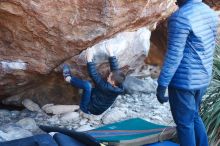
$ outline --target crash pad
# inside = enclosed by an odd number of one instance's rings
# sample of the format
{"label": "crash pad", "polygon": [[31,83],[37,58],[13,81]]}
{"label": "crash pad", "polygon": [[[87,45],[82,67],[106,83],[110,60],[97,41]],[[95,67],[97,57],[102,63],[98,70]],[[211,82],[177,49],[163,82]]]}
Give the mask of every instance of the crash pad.
{"label": "crash pad", "polygon": [[162,141],[164,142],[159,142],[151,144],[143,145],[146,146],[179,146],[179,144],[174,143],[170,141]]}
{"label": "crash pad", "polygon": [[173,138],[175,135],[175,127],[169,126],[160,125],[149,122],[140,118],[135,118],[127,120],[111,124],[92,130],[85,132],[100,141],[108,144],[115,145],[139,145],[148,144],[152,143],[157,142],[160,140],[167,140]]}

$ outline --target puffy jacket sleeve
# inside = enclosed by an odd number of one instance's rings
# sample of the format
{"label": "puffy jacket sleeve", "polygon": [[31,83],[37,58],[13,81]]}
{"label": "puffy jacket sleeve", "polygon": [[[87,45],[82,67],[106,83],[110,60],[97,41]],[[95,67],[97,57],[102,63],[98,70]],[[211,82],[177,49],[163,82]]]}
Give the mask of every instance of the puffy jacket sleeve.
{"label": "puffy jacket sleeve", "polygon": [[102,82],[103,82],[103,80],[100,74],[100,72],[99,74],[96,68],[96,64],[93,62],[87,62],[87,70],[89,74],[89,75],[97,86],[99,84]]}
{"label": "puffy jacket sleeve", "polygon": [[[90,76],[94,82],[96,86],[103,90],[104,91],[109,91],[113,92],[117,94],[122,94],[124,92],[124,88],[122,87],[114,87],[102,78],[102,76],[97,72],[96,65],[94,62],[88,62],[87,65],[87,69]],[[117,66],[112,65],[115,67]],[[117,68],[112,68],[115,69]]]}
{"label": "puffy jacket sleeve", "polygon": [[115,71],[119,69],[118,61],[116,57],[114,56],[110,57],[109,58],[110,67],[111,71]]}
{"label": "puffy jacket sleeve", "polygon": [[181,16],[177,13],[174,13],[170,18],[168,24],[168,46],[167,51],[162,69],[158,80],[158,84],[162,86],[167,87],[172,79],[183,57],[183,54],[188,36],[190,32],[190,28],[188,20]]}

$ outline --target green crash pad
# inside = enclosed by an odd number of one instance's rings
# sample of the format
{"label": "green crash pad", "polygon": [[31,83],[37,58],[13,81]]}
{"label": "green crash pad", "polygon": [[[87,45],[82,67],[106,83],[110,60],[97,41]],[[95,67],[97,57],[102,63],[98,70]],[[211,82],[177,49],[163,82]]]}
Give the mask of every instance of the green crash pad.
{"label": "green crash pad", "polygon": [[160,125],[152,123],[149,122],[139,118],[134,118],[127,120],[107,125],[87,132],[89,134],[102,142],[104,142],[111,145],[131,145],[133,146],[147,144],[157,142],[161,140],[165,140],[173,138],[175,135],[175,127],[172,127]]}

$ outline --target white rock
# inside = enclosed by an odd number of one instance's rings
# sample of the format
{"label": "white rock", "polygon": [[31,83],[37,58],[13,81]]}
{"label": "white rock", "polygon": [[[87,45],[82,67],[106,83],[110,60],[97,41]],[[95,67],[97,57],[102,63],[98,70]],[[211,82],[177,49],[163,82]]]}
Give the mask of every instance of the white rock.
{"label": "white rock", "polygon": [[96,126],[100,126],[101,125],[101,121],[90,121],[89,123],[93,126],[95,127]]}
{"label": "white rock", "polygon": [[84,125],[78,128],[76,131],[83,132],[84,131],[88,131],[93,129],[95,128],[91,127],[88,123],[88,125]]}
{"label": "white rock", "polygon": [[[108,60],[108,56],[106,50],[106,44],[107,44],[111,45],[113,49],[113,53],[117,56],[124,56],[118,58],[119,66],[125,66],[129,64],[131,68],[135,68],[139,65],[142,65],[144,61],[145,57],[148,53],[150,48],[150,40],[151,32],[145,27],[143,27],[133,32],[124,32],[120,33],[113,38],[106,40],[103,41],[87,49],[91,49],[93,53],[94,57],[94,61],[97,63],[102,63],[107,61]],[[87,64],[86,63],[86,50],[79,55],[73,57],[73,60],[83,60],[80,62],[77,63],[81,65]],[[129,58],[130,59],[125,59],[125,58]]]}
{"label": "white rock", "polygon": [[15,111],[11,111],[11,115],[12,117],[16,117],[19,116],[20,112],[21,111],[13,110]]}
{"label": "white rock", "polygon": [[24,99],[22,102],[22,103],[24,106],[26,108],[31,111],[41,112],[42,111],[38,104],[34,103],[32,100],[28,99]]}
{"label": "white rock", "polygon": [[16,124],[20,126],[26,130],[34,130],[38,129],[38,125],[37,127],[35,120],[31,118],[25,118],[20,120],[19,120]]}
{"label": "white rock", "polygon": [[122,99],[122,95],[118,95],[117,98],[118,100]]}
{"label": "white rock", "polygon": [[79,113],[81,117],[87,119],[91,119],[89,118],[93,115],[85,113],[81,111]]}
{"label": "white rock", "polygon": [[77,105],[55,105],[49,104],[51,105],[46,105],[41,108],[47,113],[52,114],[61,114],[75,111],[79,109],[79,106]]}
{"label": "white rock", "polygon": [[70,113],[66,113],[61,116],[61,120],[65,122],[76,121],[77,121],[81,118],[80,117],[78,112],[68,112]]}
{"label": "white rock", "polygon": [[58,116],[56,115],[52,116],[52,117],[48,119],[48,122],[53,125],[54,124],[60,124],[60,120]]}
{"label": "white rock", "polygon": [[90,116],[90,120],[96,121],[100,121],[102,118],[104,114],[104,113],[100,115],[94,115]]}
{"label": "white rock", "polygon": [[146,93],[151,93],[156,91],[156,88],[157,86],[152,78],[149,77],[148,80],[144,80],[131,76],[127,76],[124,83],[123,83],[125,88],[128,93],[135,93],[139,92]]}
{"label": "white rock", "polygon": [[125,100],[129,103],[132,103],[134,101],[133,98],[128,98]]}
{"label": "white rock", "polygon": [[47,107],[54,106],[54,104],[52,103],[48,104],[47,104],[43,106],[42,107],[43,110],[47,108]]}
{"label": "white rock", "polygon": [[132,94],[132,96],[134,99],[139,97],[138,94]]}
{"label": "white rock", "polygon": [[123,108],[127,108],[128,106],[128,104],[121,104],[120,107]]}
{"label": "white rock", "polygon": [[83,125],[85,125],[88,121],[88,119],[82,119],[79,124],[82,126]]}
{"label": "white rock", "polygon": [[113,105],[114,107],[119,106],[121,105],[121,101],[117,99],[114,103]]}
{"label": "white rock", "polygon": [[11,115],[10,111],[2,109],[0,109],[0,118],[4,118],[6,115],[6,117]]}
{"label": "white rock", "polygon": [[96,115],[84,113],[85,112],[80,111],[80,116],[83,118],[85,118],[91,121],[95,121],[93,120],[98,121],[100,121],[103,116],[105,113],[106,112],[108,111],[106,111],[100,115]]}
{"label": "white rock", "polygon": [[26,70],[26,68],[27,64],[21,60],[10,61],[6,60],[5,61],[1,61],[0,63],[1,63],[3,69],[6,70],[10,70],[8,69],[13,70]]}
{"label": "white rock", "polygon": [[33,136],[33,134],[29,131],[26,130],[19,127],[13,126],[9,126],[11,127],[8,127],[2,131],[0,129],[0,138],[1,136],[4,140],[9,141],[22,138]]}
{"label": "white rock", "polygon": [[102,120],[104,124],[107,124],[115,122],[120,120],[124,118],[126,118],[126,116],[125,112],[118,108],[114,108],[112,109],[107,113],[103,116]]}

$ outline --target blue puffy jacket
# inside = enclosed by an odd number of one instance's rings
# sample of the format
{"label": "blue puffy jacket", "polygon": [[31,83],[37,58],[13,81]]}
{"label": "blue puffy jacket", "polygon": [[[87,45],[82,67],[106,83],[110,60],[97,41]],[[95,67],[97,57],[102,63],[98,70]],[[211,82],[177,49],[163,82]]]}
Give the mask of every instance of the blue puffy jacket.
{"label": "blue puffy jacket", "polygon": [[215,42],[217,33],[218,17],[216,13],[208,6],[201,1],[203,0],[185,0],[185,4],[179,8],[169,19],[168,24],[168,47],[167,52],[161,72],[158,80],[158,84],[165,87],[170,86],[179,88],[192,90],[197,89],[208,86],[210,82],[212,74],[213,55],[215,50]]}
{"label": "blue puffy jacket", "polygon": [[[102,78],[102,76],[97,72],[95,63],[93,62],[88,62],[87,65],[87,69],[90,76],[94,82],[95,84],[95,88],[92,89],[91,101],[89,106],[89,110],[92,114],[96,115],[100,115],[101,114],[109,108],[114,102],[116,98],[119,94],[124,94],[124,89],[122,85],[118,86],[120,87],[115,87]],[[118,62],[115,56],[109,58],[110,67],[111,71],[114,71],[118,70]]]}

